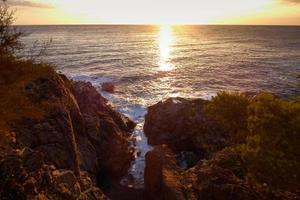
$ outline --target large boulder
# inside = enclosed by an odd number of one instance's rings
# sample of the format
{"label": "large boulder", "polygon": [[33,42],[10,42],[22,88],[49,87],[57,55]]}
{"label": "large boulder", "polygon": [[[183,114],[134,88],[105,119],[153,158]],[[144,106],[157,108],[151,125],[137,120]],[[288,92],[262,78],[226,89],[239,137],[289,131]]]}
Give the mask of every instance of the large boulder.
{"label": "large boulder", "polygon": [[175,157],[171,150],[165,145],[157,146],[151,151],[146,154],[146,164],[144,177],[145,181],[145,193],[147,199],[168,200],[184,200],[183,187],[180,181],[180,169],[177,167]]}
{"label": "large boulder", "polygon": [[204,110],[207,103],[207,101],[200,99],[169,98],[165,101],[162,101],[148,108],[147,114],[145,117],[145,123],[144,130],[150,144],[155,145],[167,144],[174,152],[187,151],[195,152],[204,157],[211,153],[216,151],[224,147],[226,143],[222,131],[215,122],[215,121],[208,117]]}
{"label": "large boulder", "polygon": [[102,91],[109,92],[110,93],[114,93],[115,89],[115,85],[111,82],[106,82],[101,84]]}

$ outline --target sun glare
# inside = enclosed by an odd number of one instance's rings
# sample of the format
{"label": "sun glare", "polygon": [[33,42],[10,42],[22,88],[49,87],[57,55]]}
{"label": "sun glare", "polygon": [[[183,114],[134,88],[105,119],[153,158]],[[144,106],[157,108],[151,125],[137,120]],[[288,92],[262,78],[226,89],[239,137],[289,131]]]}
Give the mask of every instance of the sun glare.
{"label": "sun glare", "polygon": [[169,71],[173,69],[174,67],[170,62],[170,56],[172,49],[173,36],[172,29],[171,25],[161,25],[160,27],[158,43],[159,43],[160,60],[159,61],[159,70],[162,71]]}

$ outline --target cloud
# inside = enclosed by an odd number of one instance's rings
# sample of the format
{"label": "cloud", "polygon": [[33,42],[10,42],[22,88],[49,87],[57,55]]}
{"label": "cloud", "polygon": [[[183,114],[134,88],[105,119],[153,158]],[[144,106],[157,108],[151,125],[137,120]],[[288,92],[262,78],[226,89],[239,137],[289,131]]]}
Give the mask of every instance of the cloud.
{"label": "cloud", "polygon": [[25,7],[42,8],[53,8],[53,5],[45,3],[40,3],[29,0],[7,0],[7,3],[12,6],[20,6]]}
{"label": "cloud", "polygon": [[298,4],[300,4],[300,0],[279,0],[280,2],[285,3]]}

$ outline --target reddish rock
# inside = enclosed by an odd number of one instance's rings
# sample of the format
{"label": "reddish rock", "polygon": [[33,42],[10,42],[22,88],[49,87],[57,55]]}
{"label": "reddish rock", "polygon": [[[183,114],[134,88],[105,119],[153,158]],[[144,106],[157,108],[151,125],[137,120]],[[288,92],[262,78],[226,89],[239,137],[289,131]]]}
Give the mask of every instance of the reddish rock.
{"label": "reddish rock", "polygon": [[111,82],[106,82],[101,84],[102,90],[103,91],[109,92],[110,93],[114,93],[115,89],[115,85]]}
{"label": "reddish rock", "polygon": [[47,162],[52,163],[58,168],[63,169],[72,169],[79,176],[79,168],[89,172],[95,181],[100,170],[105,172],[109,177],[118,178],[125,174],[128,169],[133,156],[129,141],[130,132],[132,131],[136,124],[125,116],[115,111],[111,106],[107,104],[107,100],[101,96],[91,84],[87,82],[71,82],[65,77],[55,74],[46,78],[41,78],[32,82],[26,86],[27,94],[33,102],[46,104],[45,111],[45,116],[39,119],[25,119],[16,127],[17,139],[18,143],[35,149],[43,153]]}
{"label": "reddish rock", "polygon": [[144,177],[145,181],[145,193],[147,199],[156,199],[181,200],[185,199],[183,193],[183,187],[180,182],[180,169],[176,166],[176,162],[175,157],[171,150],[167,146],[163,145],[164,146],[157,146],[151,151],[146,154],[146,164]]}
{"label": "reddish rock", "polygon": [[[61,200],[68,199],[73,200],[77,199],[86,200],[108,200],[99,188],[98,189],[92,181],[87,181],[88,177],[86,173],[82,173],[81,180],[76,177],[73,171],[69,170],[58,170],[53,166],[45,164],[41,156],[39,162],[43,165],[35,165],[33,172],[31,167],[29,172],[23,167],[33,155],[37,155],[40,153],[26,147],[26,149],[11,152],[11,154],[0,160],[0,195],[1,199],[12,199],[46,199]],[[34,158],[38,160],[38,157]]]}
{"label": "reddish rock", "polygon": [[200,99],[189,100],[181,98],[170,98],[165,101],[161,102],[149,107],[147,114],[145,117],[145,123],[144,130],[150,144],[155,145],[167,144],[174,152],[187,151],[195,152],[200,155],[206,156],[212,152],[219,150],[225,146],[225,141],[222,135],[222,131],[213,120],[212,120],[204,113],[204,108],[207,103],[207,101]]}
{"label": "reddish rock", "polygon": [[[82,115],[84,127],[85,131],[79,130],[82,133],[76,135],[82,160],[82,168],[90,172],[94,171],[94,173],[99,170],[105,171],[103,173],[114,178],[118,178],[124,175],[127,171],[133,158],[133,153],[129,143],[130,132],[132,131],[136,124],[125,116],[113,110],[111,106],[107,104],[107,100],[101,96],[91,84],[86,82],[76,82],[74,85],[74,93]],[[98,160],[102,160],[97,166],[96,164]],[[91,152],[91,148],[95,150]]]}
{"label": "reddish rock", "polygon": [[180,170],[176,165],[176,162],[172,151],[165,146],[156,146],[153,150],[147,153],[146,157],[145,180],[145,192],[147,199],[166,200],[225,200],[229,199],[236,200],[269,200],[273,199],[280,200],[285,200],[297,199],[300,197],[297,194],[277,192],[267,189],[263,190],[258,187],[254,187],[246,182],[244,178],[244,169],[243,162],[238,154],[232,150],[227,148],[214,154],[211,159],[200,162],[194,167],[184,171]]}
{"label": "reddish rock", "polygon": [[188,199],[194,200],[199,199],[223,199],[242,200],[269,199],[266,195],[262,194],[254,189],[244,180],[237,176],[238,175],[242,177],[244,172],[242,161],[239,155],[233,151],[229,149],[224,149],[214,155],[211,159],[200,162],[194,167],[182,173],[182,179],[181,179],[185,186],[185,193]]}

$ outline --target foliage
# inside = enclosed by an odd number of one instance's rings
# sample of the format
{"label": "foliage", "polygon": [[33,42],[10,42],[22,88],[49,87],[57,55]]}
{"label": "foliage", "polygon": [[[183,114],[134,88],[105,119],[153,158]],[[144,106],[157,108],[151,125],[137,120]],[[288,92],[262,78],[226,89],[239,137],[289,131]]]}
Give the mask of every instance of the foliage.
{"label": "foliage", "polygon": [[227,130],[228,134],[234,134],[230,137],[234,139],[234,144],[237,148],[245,161],[247,170],[247,176],[248,180],[257,183],[267,183],[271,188],[282,189],[295,190],[299,189],[300,181],[300,99],[290,100],[284,100],[277,98],[270,94],[266,93],[261,93],[252,98],[240,94],[232,93],[220,93],[210,102],[206,109],[211,116]]}
{"label": "foliage", "polygon": [[0,3],[0,59],[3,59],[3,57],[13,57],[16,50],[20,49],[22,46],[20,42],[20,38],[24,35],[24,32],[18,30],[16,27],[12,26],[15,19],[14,16],[14,11],[9,9],[9,8],[5,3],[1,2]]}
{"label": "foliage", "polygon": [[247,108],[250,102],[250,99],[244,95],[239,93],[231,93],[221,92],[210,101],[206,108],[206,112],[218,122],[221,126],[227,132],[228,136],[231,140],[235,142],[240,141],[244,138],[243,135],[247,128]]}
{"label": "foliage", "polygon": [[0,71],[0,136],[0,146],[3,139],[4,133],[7,133],[11,131],[10,127],[12,126],[14,122],[23,118],[32,118],[39,117],[43,115],[42,109],[43,109],[42,105],[35,105],[29,98],[26,92],[25,86],[35,79],[42,77],[47,77],[55,71],[47,65],[38,64],[34,64],[29,61],[21,61],[8,58],[1,60]]}
{"label": "foliage", "polygon": [[46,77],[55,71],[48,65],[40,63],[41,64],[34,64],[34,61],[44,53],[47,46],[49,46],[50,42],[46,43],[42,46],[40,51],[37,55],[33,55],[25,60],[18,59],[15,55],[17,50],[21,49],[22,45],[19,39],[26,34],[20,31],[15,27],[13,25],[15,11],[10,9],[5,2],[0,0],[0,146],[8,143],[7,139],[12,137],[7,137],[12,134],[10,127],[14,122],[25,117],[37,117],[42,115],[41,107],[33,104],[26,95],[25,85],[37,78],[45,76]]}
{"label": "foliage", "polygon": [[276,98],[269,94],[263,93],[256,96],[249,107],[248,128],[249,132],[247,142],[241,146],[240,150],[244,158],[246,159],[248,168],[248,176],[250,180],[267,183],[273,187],[277,188],[290,189],[296,190],[300,183],[300,130],[300,102],[296,100],[292,101],[286,101]]}

